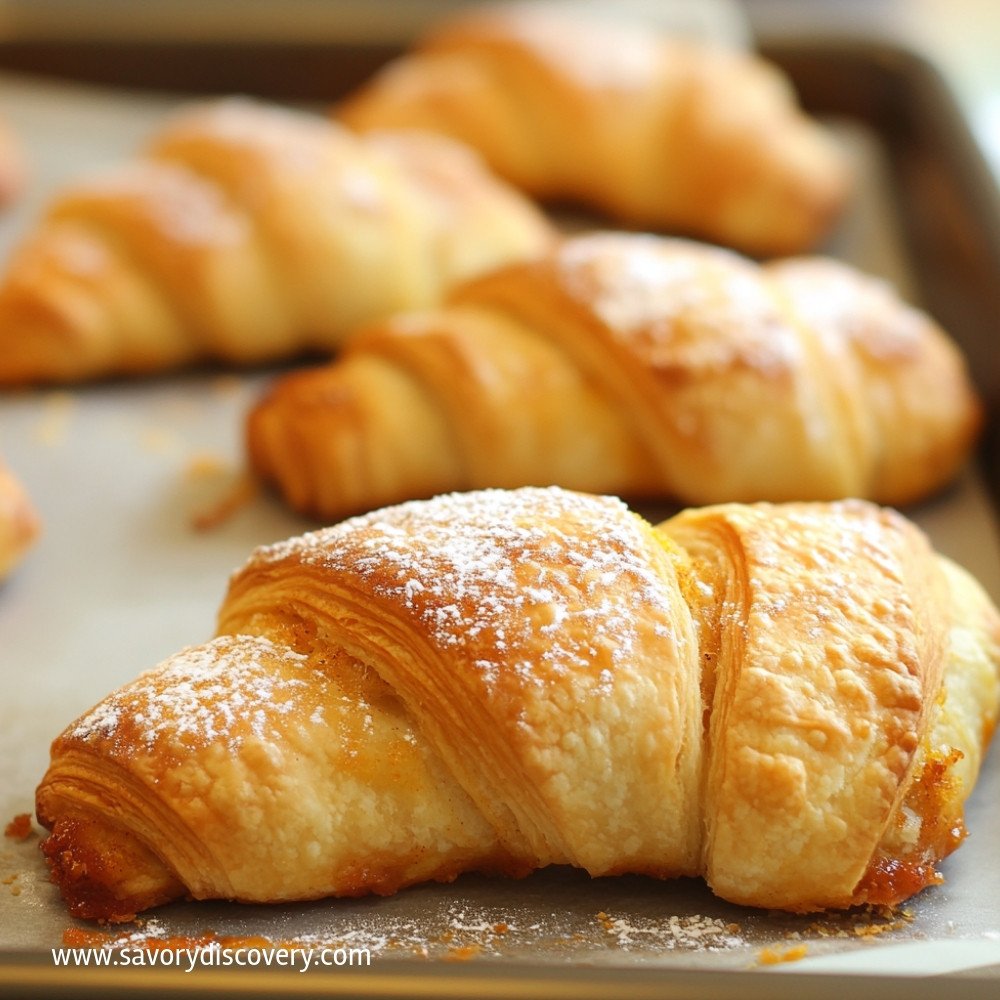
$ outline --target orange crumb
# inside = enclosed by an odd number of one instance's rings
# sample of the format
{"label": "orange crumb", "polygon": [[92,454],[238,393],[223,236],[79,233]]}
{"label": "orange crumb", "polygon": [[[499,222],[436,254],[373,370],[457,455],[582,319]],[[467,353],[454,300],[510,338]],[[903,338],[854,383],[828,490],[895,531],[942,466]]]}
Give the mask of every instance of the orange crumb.
{"label": "orange crumb", "polygon": [[808,949],[804,943],[782,951],[776,951],[770,948],[764,948],[758,954],[758,965],[773,965],[797,961],[806,957]]}
{"label": "orange crumb", "polygon": [[16,815],[6,826],[4,832],[6,837],[22,841],[27,839],[33,831],[31,816],[28,812]]}
{"label": "orange crumb", "polygon": [[0,880],[0,884],[6,885],[10,885],[18,879],[19,875],[17,872],[4,878]]}
{"label": "orange crumb", "polygon": [[86,930],[79,928],[71,927],[64,930],[62,937],[62,944],[69,947],[101,947],[114,939],[112,934],[99,931]]}
{"label": "orange crumb", "polygon": [[502,935],[507,933],[509,929],[508,924],[504,922],[501,922],[494,925],[493,929],[496,934]]}
{"label": "orange crumb", "polygon": [[880,924],[870,924],[858,925],[853,928],[854,935],[860,937],[873,937],[884,933],[902,928],[908,921],[904,919],[900,919],[888,923]]}
{"label": "orange crumb", "polygon": [[482,952],[482,948],[480,945],[469,945],[450,947],[444,960],[451,961],[467,961],[475,957]]}
{"label": "orange crumb", "polygon": [[242,476],[222,498],[210,507],[192,516],[191,524],[195,531],[207,531],[218,527],[230,518],[241,508],[251,502],[257,493],[257,482],[249,476]]}

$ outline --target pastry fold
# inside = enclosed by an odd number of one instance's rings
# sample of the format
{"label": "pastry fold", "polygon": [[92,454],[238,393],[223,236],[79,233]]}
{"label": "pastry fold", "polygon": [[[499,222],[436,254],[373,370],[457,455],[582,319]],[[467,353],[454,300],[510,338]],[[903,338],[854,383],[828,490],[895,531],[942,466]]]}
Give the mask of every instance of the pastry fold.
{"label": "pastry fold", "polygon": [[790,82],[776,66],[759,57],[710,44],[669,38],[654,27],[517,4],[460,13],[442,23],[337,106],[335,115],[355,129],[419,127],[450,135],[478,150],[498,173],[535,197],[584,205],[624,224],[703,238],[758,255],[794,254],[814,246],[843,208],[851,184],[844,155],[826,131],[800,110]]}
{"label": "pastry fold", "polygon": [[442,136],[381,133],[362,138],[325,119],[237,97],[185,107],[168,120],[139,157],[70,187],[57,196],[36,229],[17,250],[0,285],[0,385],[67,381],[162,371],[200,361],[249,364],[338,348],[354,326],[403,308],[434,303],[453,282],[508,261],[540,252],[550,241],[551,227],[534,205],[491,175],[473,153]]}
{"label": "pastry fold", "polygon": [[412,883],[474,870],[517,875],[551,864],[575,865],[595,875],[705,876],[716,893],[739,904],[802,911],[899,901],[940,880],[936,866],[963,838],[962,812],[996,721],[1000,689],[1000,620],[990,600],[964,571],[934,554],[922,533],[899,515],[862,501],[691,509],[655,528],[613,498],[533,488],[451,495],[389,508],[256,551],[231,580],[213,641],[183,651],[102,701],[58,736],[37,797],[37,817],[51,831],[42,846],[74,915],[115,921],[179,896],[272,902],[391,892]]}
{"label": "pastry fold", "polygon": [[247,417],[250,463],[295,508],[330,520],[403,500],[456,490],[554,484],[589,492],[678,499],[687,504],[833,499],[856,496],[894,505],[907,504],[945,485],[966,459],[980,423],[980,408],[959,350],[928,316],[902,302],[889,286],[829,258],[797,258],[761,266],[731,252],[692,242],[649,235],[600,232],[566,238],[547,255],[496,269],[455,289],[442,307],[402,314],[365,328],[332,365],[279,379]]}

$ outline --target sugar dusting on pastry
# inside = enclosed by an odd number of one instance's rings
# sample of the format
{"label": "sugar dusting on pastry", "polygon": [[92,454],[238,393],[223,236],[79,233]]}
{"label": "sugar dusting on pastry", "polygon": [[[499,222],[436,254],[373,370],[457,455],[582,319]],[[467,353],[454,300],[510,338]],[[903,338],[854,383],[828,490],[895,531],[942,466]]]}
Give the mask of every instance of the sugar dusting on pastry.
{"label": "sugar dusting on pastry", "polygon": [[238,745],[245,730],[264,740],[268,735],[269,718],[290,714],[296,706],[296,695],[310,690],[305,679],[281,677],[272,667],[276,659],[300,668],[307,658],[260,636],[222,636],[207,644],[183,650],[113,694],[77,722],[68,735],[75,739],[114,738],[124,722],[137,728],[142,742],[149,748],[161,737],[205,743],[218,739],[229,739]]}
{"label": "sugar dusting on pastry", "polygon": [[[515,16],[494,18],[499,27],[498,37],[503,40],[505,36],[518,42],[543,66],[550,66],[580,86],[606,91],[641,91],[650,86],[650,80],[656,78],[662,59],[662,41],[655,33],[617,21],[590,15],[581,21],[546,14],[544,7],[534,10],[519,10]],[[482,18],[486,36],[491,36],[490,19]]]}
{"label": "sugar dusting on pastry", "polygon": [[859,272],[831,258],[797,258],[769,263],[765,269],[770,279],[790,301],[797,315],[825,341],[848,341],[862,355],[874,361],[885,363],[916,357],[924,350],[931,324],[929,317],[902,302],[887,282]]}
{"label": "sugar dusting on pastry", "polygon": [[[468,646],[476,650],[476,664],[488,680],[499,669],[513,670],[528,680],[535,667],[519,652],[543,644],[542,659],[546,670],[591,670],[600,684],[613,680],[609,669],[627,660],[633,650],[640,616],[655,621],[658,634],[669,635],[670,593],[648,560],[640,522],[619,499],[579,495],[555,488],[527,488],[515,491],[487,490],[401,504],[258,550],[250,561],[255,566],[292,557],[366,578],[376,593],[414,611],[427,626],[429,635],[440,647]],[[597,623],[595,628],[573,628],[584,622]],[[591,636],[585,643],[576,638],[581,633]]]}
{"label": "sugar dusting on pastry", "polygon": [[800,341],[764,271],[747,259],[727,250],[680,239],[665,239],[643,234],[600,232],[564,241],[554,261],[556,278],[566,294],[599,319],[612,335],[654,368],[723,369],[736,364],[773,376],[787,371],[800,362]]}

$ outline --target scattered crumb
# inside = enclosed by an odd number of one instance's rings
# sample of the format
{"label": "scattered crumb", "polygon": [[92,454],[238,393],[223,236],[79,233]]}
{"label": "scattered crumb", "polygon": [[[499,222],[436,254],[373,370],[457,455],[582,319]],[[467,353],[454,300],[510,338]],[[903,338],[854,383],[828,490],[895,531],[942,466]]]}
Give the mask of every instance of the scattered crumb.
{"label": "scattered crumb", "polygon": [[762,949],[758,954],[757,959],[758,965],[766,966],[799,961],[807,956],[808,948],[804,943],[781,951],[777,951],[769,947]]}
{"label": "scattered crumb", "polygon": [[328,928],[286,939],[248,938],[222,935],[208,929],[195,937],[172,934],[154,917],[111,933],[71,928],[63,932],[63,944],[107,948],[182,949],[218,944],[227,947],[246,946],[251,943],[266,947],[301,949],[326,948],[368,949],[374,954],[393,953],[430,960],[459,962],[518,953],[526,948],[573,955],[580,947],[605,950],[609,948],[640,957],[659,957],[666,951],[714,952],[746,945],[745,939],[736,936],[740,926],[709,917],[666,915],[628,919],[602,914],[590,923],[591,930],[580,931],[553,917],[554,923],[543,923],[515,911],[456,905],[418,920],[402,919],[370,921],[361,918],[347,927]]}
{"label": "scattered crumb", "polygon": [[220,497],[194,513],[191,518],[191,527],[198,532],[206,531],[219,527],[255,497],[258,487],[256,480],[247,473],[236,472],[226,460],[210,452],[204,452],[193,455],[189,460],[184,475],[189,482],[206,483],[214,485],[213,481],[219,481]]}
{"label": "scattered crumb", "polygon": [[14,883],[19,877],[19,873],[14,873],[14,874],[7,876],[0,880],[0,884],[6,885],[10,885]]}
{"label": "scattered crumb", "polygon": [[47,446],[55,446],[63,443],[67,436],[70,420],[77,401],[71,393],[64,391],[56,391],[50,393],[45,397],[41,419],[35,430],[35,435],[38,441]]}
{"label": "scattered crumb", "polygon": [[157,918],[140,919],[110,932],[72,927],[63,934],[64,944],[114,949],[122,947],[167,950],[214,946],[304,949],[327,948],[364,949],[374,956],[391,954],[430,961],[461,962],[531,953],[574,958],[584,954],[599,961],[601,955],[620,954],[637,961],[730,952],[760,968],[796,962],[812,955],[814,943],[834,936],[848,941],[871,937],[901,928],[914,919],[911,912],[874,907],[843,914],[833,914],[788,933],[785,940],[753,941],[755,931],[731,920],[696,914],[623,915],[613,910],[574,915],[552,913],[548,918],[517,908],[481,906],[455,902],[415,918],[382,916],[375,919],[357,916],[346,924],[338,922],[306,933],[283,937],[230,935],[207,929],[192,935],[176,933]]}
{"label": "scattered crumb", "polygon": [[914,921],[913,911],[906,909],[896,909],[886,906],[871,906],[860,911],[839,916],[831,914],[808,925],[807,932],[821,938],[842,938],[861,937],[868,938],[903,929]]}
{"label": "scattered crumb", "polygon": [[22,813],[15,816],[6,826],[4,832],[5,836],[9,838],[21,841],[28,839],[34,832],[30,813]]}
{"label": "scattered crumb", "polygon": [[474,944],[450,947],[444,957],[446,961],[467,961],[479,955],[482,951],[482,946]]}
{"label": "scattered crumb", "polygon": [[611,917],[604,910],[595,915],[597,921],[608,935],[614,938],[619,948],[627,952],[636,948],[660,950],[698,950],[711,951],[722,950],[742,944],[740,925],[700,915],[677,916],[673,915],[660,919]]}

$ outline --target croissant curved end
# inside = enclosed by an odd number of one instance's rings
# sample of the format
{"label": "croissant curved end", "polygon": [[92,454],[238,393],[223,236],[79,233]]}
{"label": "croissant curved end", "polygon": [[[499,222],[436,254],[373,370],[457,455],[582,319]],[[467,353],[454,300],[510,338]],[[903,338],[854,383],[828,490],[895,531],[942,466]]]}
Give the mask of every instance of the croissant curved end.
{"label": "croissant curved end", "polygon": [[[138,912],[178,899],[186,894],[186,887],[174,877],[154,853],[118,826],[93,817],[66,815],[51,823],[51,831],[41,845],[52,875],[72,915],[84,919],[95,919],[112,923],[132,920]],[[39,820],[45,825],[49,825],[40,813]]]}

